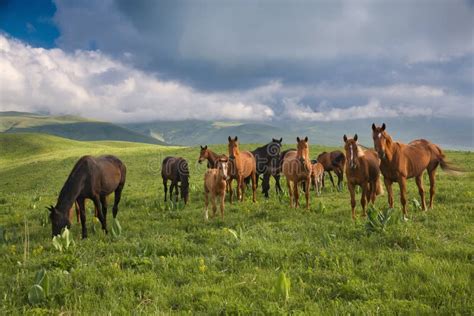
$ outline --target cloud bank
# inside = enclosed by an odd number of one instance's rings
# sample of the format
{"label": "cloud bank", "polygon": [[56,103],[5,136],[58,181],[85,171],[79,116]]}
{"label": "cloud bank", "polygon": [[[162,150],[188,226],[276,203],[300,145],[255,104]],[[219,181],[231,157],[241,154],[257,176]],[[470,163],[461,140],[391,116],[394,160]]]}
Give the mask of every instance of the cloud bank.
{"label": "cloud bank", "polygon": [[119,122],[132,121],[196,119],[207,120],[247,120],[260,121],[282,119],[325,121],[375,117],[412,116],[420,115],[431,116],[450,116],[473,117],[472,98],[442,86],[403,84],[376,85],[323,83],[315,84],[289,84],[279,80],[270,80],[260,85],[246,89],[214,91],[200,90],[180,81],[161,78],[159,74],[145,71],[120,58],[114,57],[100,51],[51,49],[35,48],[4,35],[0,35],[0,111],[10,110],[35,112],[40,111],[55,114],[74,114],[96,119]]}

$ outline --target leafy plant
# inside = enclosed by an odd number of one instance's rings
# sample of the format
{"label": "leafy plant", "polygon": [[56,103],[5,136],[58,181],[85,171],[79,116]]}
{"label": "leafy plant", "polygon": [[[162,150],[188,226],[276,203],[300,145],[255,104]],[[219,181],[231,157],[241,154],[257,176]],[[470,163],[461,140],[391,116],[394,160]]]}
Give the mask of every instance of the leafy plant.
{"label": "leafy plant", "polygon": [[395,223],[394,216],[394,209],[388,208],[382,211],[377,211],[373,205],[370,205],[368,209],[367,222],[366,220],[365,228],[368,234],[376,232],[381,232],[385,231],[388,225]]}
{"label": "leafy plant", "polygon": [[122,229],[122,228],[117,218],[114,218],[112,225],[112,235],[115,237],[119,237],[121,235]]}
{"label": "leafy plant", "polygon": [[75,244],[75,243],[70,232],[67,228],[64,228],[61,234],[61,235],[54,236],[52,240],[52,243],[55,249],[61,252],[63,252],[63,250],[68,250],[70,246]]}
{"label": "leafy plant", "polygon": [[419,210],[423,209],[422,208],[420,202],[415,198],[413,198],[412,202],[414,209]]}
{"label": "leafy plant", "polygon": [[42,269],[37,272],[35,278],[35,282],[28,292],[28,300],[32,305],[36,305],[44,301],[49,293],[49,278],[46,269]]}
{"label": "leafy plant", "polygon": [[278,277],[277,282],[275,288],[276,293],[279,298],[283,298],[286,303],[289,299],[289,295],[291,283],[290,280],[283,271],[281,271]]}

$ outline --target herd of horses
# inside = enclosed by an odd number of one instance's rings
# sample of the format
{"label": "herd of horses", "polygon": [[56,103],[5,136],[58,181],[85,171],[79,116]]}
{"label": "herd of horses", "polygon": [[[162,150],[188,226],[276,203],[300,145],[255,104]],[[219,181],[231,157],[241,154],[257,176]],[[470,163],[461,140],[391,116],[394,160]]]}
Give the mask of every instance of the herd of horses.
{"label": "herd of horses", "polygon": [[[388,195],[388,203],[391,208],[394,202],[392,184],[396,182],[400,187],[400,197],[404,218],[407,219],[406,180],[415,177],[421,200],[422,209],[426,211],[426,205],[422,177],[425,170],[429,173],[430,195],[429,207],[432,208],[435,191],[435,172],[439,165],[443,170],[456,172],[458,169],[448,164],[442,150],[436,145],[424,139],[415,140],[407,144],[393,141],[384,124],[380,126],[372,125],[373,150],[359,144],[357,133],[353,138],[343,137],[345,152],[337,151],[321,153],[315,160],[310,160],[310,149],[308,137],[296,139],[296,149],[281,150],[282,138],[273,140],[269,143],[252,151],[240,151],[238,137],[228,137],[228,154],[217,154],[205,146],[201,146],[198,162],[201,163],[207,160],[207,170],[204,176],[205,219],[208,218],[209,198],[212,205],[212,217],[217,213],[217,199],[219,200],[221,217],[224,217],[225,195],[229,193],[229,203],[233,202],[232,180],[236,180],[236,192],[238,201],[243,201],[245,190],[250,187],[252,191],[252,200],[256,203],[256,191],[260,175],[262,178],[262,192],[265,197],[269,196],[271,176],[275,179],[276,194],[281,194],[280,177],[285,176],[288,189],[290,208],[298,207],[300,190],[305,194],[305,208],[310,209],[310,184],[319,195],[324,184],[324,173],[328,174],[333,185],[332,171],[336,174],[338,181],[337,188],[341,188],[345,172],[351,202],[352,218],[355,219],[355,187],[360,186],[362,191],[360,203],[365,216],[367,203],[374,203],[377,196],[383,193],[381,181],[382,176]],[[82,237],[87,238],[85,199],[91,199],[95,207],[96,215],[101,223],[103,229],[106,233],[107,196],[114,192],[113,218],[116,217],[120,200],[126,177],[126,167],[117,157],[109,155],[95,158],[90,156],[82,156],[74,167],[60,192],[56,206],[49,206],[53,236],[58,235],[64,227],[70,227],[73,204],[82,226]],[[189,170],[188,163],[183,157],[166,157],[162,163],[161,172],[166,202],[168,194],[168,181],[172,181],[169,190],[169,199],[178,200],[180,194],[185,204],[189,198]]]}

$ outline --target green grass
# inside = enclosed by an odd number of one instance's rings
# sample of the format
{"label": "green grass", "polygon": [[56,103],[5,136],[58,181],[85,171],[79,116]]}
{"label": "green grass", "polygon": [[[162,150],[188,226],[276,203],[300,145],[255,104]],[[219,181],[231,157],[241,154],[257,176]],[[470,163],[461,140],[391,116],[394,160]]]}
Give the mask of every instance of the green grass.
{"label": "green grass", "polygon": [[[248,197],[245,202],[226,206],[225,221],[218,219],[204,221],[202,183],[205,165],[196,164],[199,148],[162,147],[153,145],[116,142],[77,142],[50,136],[0,134],[0,314],[70,314],[114,314],[174,312],[217,313],[256,313],[277,314],[296,313],[319,314],[460,314],[469,315],[474,310],[473,295],[474,215],[473,211],[474,183],[474,155],[468,152],[447,152],[448,158],[468,171],[458,178],[439,171],[434,211],[420,212],[410,203],[408,223],[395,221],[382,232],[367,234],[364,218],[352,223],[348,191],[337,192],[327,187],[319,198],[312,191],[310,212],[300,209],[288,209],[286,196],[281,203],[275,196],[272,181],[271,197],[267,202],[259,191],[257,203],[253,204]],[[51,230],[45,207],[55,203],[58,194],[73,165],[82,154],[117,154],[128,166],[128,175],[118,216],[123,231],[120,236],[104,235],[92,219],[91,202],[87,203],[89,236],[88,240],[80,240],[80,225],[74,222],[71,232],[76,244],[61,253],[54,248],[51,239]],[[161,161],[166,155],[181,155],[189,160],[191,171],[191,193],[189,205],[181,210],[171,209],[162,203],[163,193],[159,169]],[[36,282],[36,273],[45,268],[49,283],[48,296],[37,304],[29,302],[28,293]],[[291,283],[288,300],[277,290],[282,270]],[[419,197],[413,181],[409,181],[409,201]],[[386,208],[386,195],[376,201],[376,209]],[[311,146],[311,156],[327,148]],[[396,188],[396,217],[400,217],[398,193]],[[219,152],[225,152],[225,145],[214,148]],[[245,149],[253,149],[257,145],[244,145]],[[113,223],[109,210],[109,231]],[[317,207],[320,200],[325,208]]]}

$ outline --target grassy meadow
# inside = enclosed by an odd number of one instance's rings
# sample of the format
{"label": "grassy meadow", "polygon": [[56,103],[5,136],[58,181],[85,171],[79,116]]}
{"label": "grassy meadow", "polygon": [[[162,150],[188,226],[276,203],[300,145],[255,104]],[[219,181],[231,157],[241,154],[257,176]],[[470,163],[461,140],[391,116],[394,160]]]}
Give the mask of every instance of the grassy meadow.
{"label": "grassy meadow", "polygon": [[[474,155],[470,152],[447,152],[448,159],[467,171],[461,176],[450,175],[440,170],[437,174],[437,191],[434,210],[423,212],[418,209],[419,196],[413,179],[408,181],[409,221],[402,223],[398,190],[395,185],[395,212],[383,230],[369,231],[364,217],[352,222],[348,189],[338,192],[327,185],[320,198],[311,191],[311,210],[288,208],[288,196],[276,197],[273,179],[270,199],[265,200],[259,189],[257,203],[252,203],[249,190],[243,203],[226,204],[225,221],[218,218],[205,221],[203,217],[203,176],[207,164],[198,165],[199,146],[185,148],[121,142],[82,142],[36,134],[0,134],[0,314],[124,314],[193,313],[336,314],[421,314],[472,315],[474,308],[473,296],[474,258]],[[55,203],[59,192],[74,164],[82,154],[115,154],[127,165],[128,173],[118,215],[122,230],[120,234],[103,234],[92,215],[92,202],[87,202],[89,239],[80,240],[80,225],[75,220],[70,230],[75,243],[61,252],[53,246],[47,206]],[[185,207],[164,203],[160,170],[161,160],[168,155],[179,155],[188,159],[191,173],[190,203]],[[33,289],[42,271],[46,273],[41,283],[44,293],[39,295]],[[387,209],[385,194],[376,201],[376,210]],[[313,158],[328,147],[311,146],[310,153]],[[226,152],[226,145],[210,146],[216,152]],[[110,204],[108,216],[109,232],[113,223]],[[254,149],[258,145],[242,145],[242,149]],[[428,180],[425,174],[425,188],[428,193]],[[287,191],[284,179],[281,186]]]}

